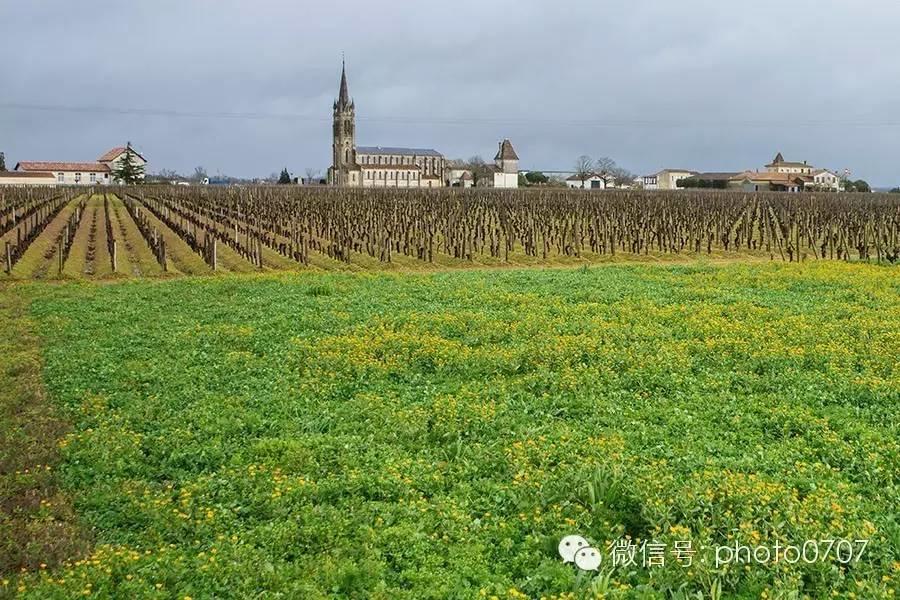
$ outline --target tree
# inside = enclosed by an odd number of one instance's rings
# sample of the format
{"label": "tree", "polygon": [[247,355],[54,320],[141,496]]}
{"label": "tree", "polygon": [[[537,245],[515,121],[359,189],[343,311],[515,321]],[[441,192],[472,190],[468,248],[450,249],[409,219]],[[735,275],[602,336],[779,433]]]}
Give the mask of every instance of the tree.
{"label": "tree", "polygon": [[281,172],[278,180],[278,184],[292,184],[292,178],[286,167]]}
{"label": "tree", "polygon": [[203,166],[197,166],[194,170],[194,174],[192,178],[195,182],[201,182],[209,177],[206,170]]}
{"label": "tree", "polygon": [[895,194],[900,194],[900,187],[896,187],[892,189],[891,188],[890,193]]}
{"label": "tree", "polygon": [[853,184],[855,191],[865,193],[870,193],[871,189],[870,185],[865,181],[860,179],[854,182]]}
{"label": "tree", "polygon": [[144,175],[144,166],[137,162],[137,154],[132,147],[131,142],[127,142],[124,154],[112,172],[113,178],[121,184],[128,185],[134,185],[142,182]]}
{"label": "tree", "polygon": [[595,172],[600,179],[604,182],[604,188],[610,187],[610,182],[615,182],[615,172],[618,168],[614,160],[608,157],[602,157],[596,161],[595,168]]}
{"label": "tree", "polygon": [[314,168],[305,168],[306,179],[308,183],[312,184],[317,182],[321,178],[320,171]]}
{"label": "tree", "polygon": [[594,161],[587,155],[582,155],[576,160],[575,167],[575,175],[581,182],[581,189],[585,188],[585,183],[593,174]]}
{"label": "tree", "polygon": [[5,162],[5,153],[1,152],[0,153],[0,172],[4,172],[8,170],[7,169]]}
{"label": "tree", "polygon": [[627,169],[617,166],[616,166],[611,170],[611,174],[614,184],[619,187],[626,186],[631,187],[635,179],[635,175]]}
{"label": "tree", "polygon": [[473,181],[473,185],[477,187],[480,180],[481,181],[488,180],[490,173],[490,169],[482,157],[478,155],[475,155],[468,160],[467,169],[472,173]]}
{"label": "tree", "polygon": [[546,175],[540,172],[531,171],[525,174],[525,178],[528,184],[537,185],[548,184],[549,179]]}

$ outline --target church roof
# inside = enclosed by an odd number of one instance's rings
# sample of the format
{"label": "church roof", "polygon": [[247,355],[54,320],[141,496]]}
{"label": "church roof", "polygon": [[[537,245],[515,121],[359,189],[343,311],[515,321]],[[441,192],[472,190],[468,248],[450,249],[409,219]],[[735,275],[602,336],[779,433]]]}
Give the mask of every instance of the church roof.
{"label": "church roof", "polygon": [[443,155],[437,151],[432,149],[424,149],[393,147],[382,147],[378,146],[374,147],[360,146],[356,148],[357,155],[392,155],[415,156],[443,157]]}
{"label": "church roof", "polygon": [[346,74],[345,62],[342,59],[342,68],[341,79],[338,98],[335,102],[335,108],[345,109],[352,106],[353,104],[349,94],[347,79]]}
{"label": "church roof", "polygon": [[494,160],[519,160],[519,159],[509,139],[504,139],[500,144],[498,152]]}

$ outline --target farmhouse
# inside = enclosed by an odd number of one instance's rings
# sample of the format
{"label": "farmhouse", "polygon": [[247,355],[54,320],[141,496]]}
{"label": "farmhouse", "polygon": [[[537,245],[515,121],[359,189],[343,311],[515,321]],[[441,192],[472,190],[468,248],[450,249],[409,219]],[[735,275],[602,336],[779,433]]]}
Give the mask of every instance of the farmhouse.
{"label": "farmhouse", "polygon": [[45,172],[32,172],[13,171],[9,172],[0,172],[0,186],[14,186],[18,187],[27,186],[50,186],[57,185],[57,180],[53,173]]}
{"label": "farmhouse", "polygon": [[504,139],[499,145],[498,151],[494,158],[495,162],[493,170],[493,188],[513,189],[518,188],[518,168],[519,158],[514,149],[509,139]]}
{"label": "farmhouse", "polygon": [[472,187],[506,189],[518,189],[519,177],[518,168],[519,158],[509,139],[504,139],[498,143],[498,149],[492,165],[484,164],[474,167],[461,161],[448,161],[445,170],[445,184],[450,187],[460,187],[467,188]]}
{"label": "farmhouse", "polygon": [[583,189],[602,190],[615,187],[611,180],[608,186],[606,180],[598,174],[593,173],[582,179],[582,175],[576,174],[569,176],[566,180],[567,187],[571,189]]}
{"label": "farmhouse", "polygon": [[813,172],[812,179],[812,184],[808,183],[804,186],[815,190],[832,191],[836,192],[840,191],[840,177],[836,174],[828,170],[820,169]]}
{"label": "farmhouse", "polygon": [[328,171],[328,184],[355,187],[387,187],[406,188],[439,187],[444,186],[446,160],[440,152],[426,148],[366,146],[357,147],[355,132],[355,104],[349,94],[345,65],[342,66],[339,94],[333,105],[333,154],[332,165]]}
{"label": "farmhouse", "polygon": [[[22,161],[17,164],[13,172],[19,175],[18,179],[12,177],[8,179],[4,177],[0,184],[15,185],[48,185],[51,177],[54,185],[105,185],[116,183],[113,179],[112,173],[120,164],[125,154],[125,147],[116,147],[105,153],[95,161],[89,162]],[[135,160],[142,166],[147,164],[146,159],[135,151]],[[18,183],[7,183],[14,181]]]}
{"label": "farmhouse", "polygon": [[678,180],[677,185],[683,188],[700,188],[733,189],[745,191],[774,191],[789,192],[812,191],[840,191],[840,177],[833,172],[825,169],[818,169],[805,162],[792,162],[784,160],[783,155],[779,152],[771,163],[765,166],[765,171],[744,171],[737,173],[694,173],[690,177]]}
{"label": "farmhouse", "polygon": [[664,169],[656,174],[656,189],[663,190],[673,190],[678,189],[678,182],[696,174],[697,172],[683,169]]}
{"label": "farmhouse", "polygon": [[805,161],[801,163],[785,161],[781,152],[779,152],[771,163],[766,166],[767,172],[774,173],[791,174],[812,175],[814,168]]}

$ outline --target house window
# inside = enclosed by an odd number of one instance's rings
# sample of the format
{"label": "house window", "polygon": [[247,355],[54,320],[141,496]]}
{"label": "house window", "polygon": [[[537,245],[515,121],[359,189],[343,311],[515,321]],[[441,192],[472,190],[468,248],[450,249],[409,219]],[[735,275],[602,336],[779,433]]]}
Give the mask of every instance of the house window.
{"label": "house window", "polygon": [[90,173],[90,182],[92,183],[96,183],[96,173]]}
{"label": "house window", "polygon": [[80,183],[81,179],[81,173],[75,173],[75,181],[76,183]]}
{"label": "house window", "polygon": [[57,174],[57,179],[58,183],[64,183],[64,173],[61,172]]}

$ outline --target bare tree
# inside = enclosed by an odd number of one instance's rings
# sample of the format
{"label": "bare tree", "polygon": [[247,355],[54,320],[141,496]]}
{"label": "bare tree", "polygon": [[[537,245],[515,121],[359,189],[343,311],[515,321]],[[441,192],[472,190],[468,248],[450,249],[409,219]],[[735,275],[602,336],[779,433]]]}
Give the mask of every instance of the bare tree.
{"label": "bare tree", "polygon": [[624,185],[631,187],[635,179],[635,175],[627,169],[617,166],[612,169],[611,174],[613,180],[613,184],[617,187],[621,187]]}
{"label": "bare tree", "polygon": [[604,183],[604,188],[608,188],[611,181],[615,181],[615,170],[618,168],[614,160],[608,157],[601,157],[596,162],[594,168],[597,175]]}
{"label": "bare tree", "polygon": [[473,180],[473,185],[477,187],[479,182],[488,179],[490,172],[490,168],[480,155],[475,155],[468,160],[467,167],[472,174]]}
{"label": "bare tree", "polygon": [[319,170],[314,168],[306,168],[305,171],[306,178],[308,183],[312,184],[316,182],[321,178]]}
{"label": "bare tree", "polygon": [[586,180],[590,178],[593,173],[594,163],[590,156],[582,155],[576,160],[575,167],[575,174],[581,182],[581,188],[584,189]]}
{"label": "bare tree", "polygon": [[196,166],[194,172],[192,179],[195,181],[200,182],[208,177],[206,169],[202,166]]}

